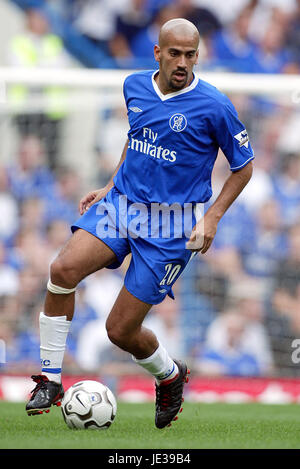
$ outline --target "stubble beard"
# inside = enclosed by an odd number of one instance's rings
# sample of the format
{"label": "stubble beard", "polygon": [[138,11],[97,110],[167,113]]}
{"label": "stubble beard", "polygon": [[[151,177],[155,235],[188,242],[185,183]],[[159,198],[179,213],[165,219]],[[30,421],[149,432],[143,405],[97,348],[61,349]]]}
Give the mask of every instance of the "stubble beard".
{"label": "stubble beard", "polygon": [[178,91],[182,89],[186,86],[188,77],[186,77],[186,79],[181,83],[176,83],[173,78],[170,79],[168,83],[169,89],[174,91]]}

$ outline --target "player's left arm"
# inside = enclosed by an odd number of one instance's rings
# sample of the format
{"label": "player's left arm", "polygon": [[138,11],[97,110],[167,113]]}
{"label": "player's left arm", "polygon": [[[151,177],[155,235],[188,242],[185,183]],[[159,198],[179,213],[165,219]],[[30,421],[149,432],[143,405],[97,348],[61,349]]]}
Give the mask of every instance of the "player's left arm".
{"label": "player's left arm", "polygon": [[225,182],[219,195],[215,201],[206,212],[204,216],[195,226],[186,247],[192,251],[199,252],[203,254],[210,248],[216,233],[218,224],[223,215],[239,195],[247,184],[251,178],[253,170],[252,160],[248,164],[239,170],[231,173],[231,174]]}

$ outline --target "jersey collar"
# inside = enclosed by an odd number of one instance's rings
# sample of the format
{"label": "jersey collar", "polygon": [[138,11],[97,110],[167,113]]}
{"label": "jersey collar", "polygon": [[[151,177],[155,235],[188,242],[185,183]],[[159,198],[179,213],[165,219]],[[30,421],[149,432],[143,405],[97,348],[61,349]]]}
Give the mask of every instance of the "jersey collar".
{"label": "jersey collar", "polygon": [[167,100],[175,97],[188,92],[192,90],[197,86],[198,82],[198,78],[193,72],[194,78],[190,85],[187,87],[175,92],[169,93],[165,95],[161,92],[155,80],[154,79],[155,75],[159,72],[158,71],[157,69],[152,75],[152,83],[154,90],[158,96],[162,101],[166,101]]}

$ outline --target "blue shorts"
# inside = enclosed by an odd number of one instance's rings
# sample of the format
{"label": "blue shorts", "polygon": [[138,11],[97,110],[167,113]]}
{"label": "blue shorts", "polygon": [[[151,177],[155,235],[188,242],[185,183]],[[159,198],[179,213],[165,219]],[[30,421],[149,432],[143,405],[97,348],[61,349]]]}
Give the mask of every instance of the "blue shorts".
{"label": "blue shorts", "polygon": [[[124,285],[130,293],[142,301],[149,304],[158,304],[163,301],[167,294],[174,299],[172,287],[194,254],[184,246],[189,238],[192,228],[196,222],[193,208],[192,206],[191,224],[183,231],[183,224],[176,225],[175,218],[169,218],[170,222],[166,224],[161,217],[155,219],[157,223],[153,223],[153,213],[150,213],[150,206],[131,202],[114,187],[108,193],[104,199],[94,205],[71,226],[72,233],[80,228],[94,235],[106,244],[115,254],[118,260],[107,268],[118,268],[128,254],[132,254],[131,262],[125,276]],[[162,232],[163,228],[167,230]]]}

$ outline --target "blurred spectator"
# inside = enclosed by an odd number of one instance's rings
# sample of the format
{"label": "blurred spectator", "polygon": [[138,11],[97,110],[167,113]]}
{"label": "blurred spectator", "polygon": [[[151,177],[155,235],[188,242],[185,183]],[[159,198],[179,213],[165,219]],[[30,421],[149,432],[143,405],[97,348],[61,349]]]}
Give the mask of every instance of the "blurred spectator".
{"label": "blurred spectator", "polygon": [[47,166],[45,156],[44,147],[40,139],[34,136],[26,136],[21,139],[17,156],[17,160],[8,167],[8,177],[10,189],[15,198],[19,201],[23,200],[28,197],[39,197],[46,198],[53,192],[54,184],[54,176]]}
{"label": "blurred spectator", "polygon": [[47,243],[51,252],[51,259],[54,259],[63,245],[65,244],[71,235],[70,225],[63,219],[54,219],[46,226]]}
{"label": "blurred spectator", "polygon": [[29,228],[25,228],[20,230],[16,238],[15,245],[15,255],[23,269],[28,267],[32,269],[36,276],[40,276],[42,279],[46,280],[49,275],[49,270],[50,256],[51,252],[47,244],[45,239],[39,231]]}
{"label": "blurred spectator", "polygon": [[[66,92],[61,87],[55,86],[49,86],[44,89],[44,97],[46,100],[45,112],[35,111],[34,104],[35,96],[25,85],[17,84],[10,88],[9,93],[9,98],[14,108],[16,116],[15,120],[21,136],[35,135],[42,139],[45,145],[49,162],[52,167],[56,165],[59,152],[59,146],[61,139],[61,127],[63,119],[65,116],[65,110],[62,104],[62,98]],[[9,45],[8,56],[8,64],[13,66],[27,68],[41,67],[42,68],[64,68],[70,64],[70,60],[59,37],[50,32],[48,23],[46,18],[39,10],[29,9],[25,13],[25,28],[24,32],[14,37]],[[26,107],[30,101],[32,112],[28,113]]]}
{"label": "blurred spectator", "polygon": [[238,285],[230,291],[232,306],[211,323],[208,329],[204,346],[195,364],[196,368],[202,373],[207,374],[226,375],[249,376],[257,376],[271,373],[273,369],[273,363],[272,354],[266,330],[263,324],[263,307],[259,285],[249,280]]}
{"label": "blurred spectator", "polygon": [[252,71],[251,64],[254,56],[255,48],[254,42],[250,40],[248,32],[250,21],[251,19],[252,7],[247,5],[246,7],[242,9],[232,23],[214,34],[211,39],[210,46],[210,60],[213,65],[237,72],[246,72],[250,73]]}
{"label": "blurred spectator", "polygon": [[287,241],[283,229],[280,213],[280,208],[277,202],[271,199],[263,204],[257,212],[257,224],[255,228],[255,234],[252,239],[252,242],[241,246],[241,251],[244,268],[247,274],[261,278],[261,281],[272,281],[272,276],[276,267],[277,263],[285,257],[287,250]]}
{"label": "blurred spectator", "polygon": [[149,1],[145,0],[129,0],[126,7],[117,17],[117,25],[116,29],[117,33],[123,36],[128,42],[130,44],[133,38],[143,29],[148,26],[152,18],[152,14],[148,6]]}
{"label": "blurred spectator", "polygon": [[125,136],[128,131],[128,124],[126,116],[126,110],[123,106],[112,109],[109,113],[106,113],[105,119],[101,118],[100,122],[97,129],[96,148],[98,156],[98,172],[97,183],[99,187],[103,187],[107,184],[119,162],[125,143]]}
{"label": "blurred spectator", "polygon": [[[248,210],[246,204],[242,203],[242,199],[239,198],[224,215],[219,223],[216,235],[212,246],[206,257],[207,262],[209,265],[208,275],[224,277],[231,281],[243,278],[245,274],[240,254],[242,249],[251,248],[255,235],[256,220],[255,215]],[[212,178],[213,196],[207,205],[209,206],[217,197],[229,173],[228,162],[220,151],[215,165]],[[216,305],[218,310],[224,305],[224,300],[220,299],[220,304]]]}
{"label": "blurred spectator", "polygon": [[[30,320],[24,323],[24,318],[20,316],[17,321],[13,320],[7,316],[0,321],[0,338],[5,341],[6,350],[6,361],[1,368],[5,373],[17,373],[30,374],[37,370],[38,372],[40,365],[40,343],[38,319],[40,314],[37,312],[41,310],[41,305],[35,304],[35,308],[31,315]],[[66,350],[65,365],[67,370],[71,370],[74,362],[69,350]]]}
{"label": "blurred spectator", "polygon": [[[264,195],[269,193],[272,197],[273,193],[271,177],[275,166],[275,160],[279,151],[279,140],[282,136],[283,130],[286,126],[291,114],[290,106],[282,104],[279,99],[268,96],[258,96],[248,95],[248,100],[245,104],[246,107],[242,106],[242,109],[247,109],[247,121],[248,130],[255,147],[255,152],[256,156],[254,172],[253,176],[256,177],[256,171],[259,170],[263,179],[260,181],[266,183],[267,187],[256,187],[255,189]],[[256,197],[253,193],[251,197]]]}
{"label": "blurred spectator", "polygon": [[74,24],[84,37],[91,41],[108,57],[110,56],[109,47],[109,42],[114,36],[116,28],[117,15],[125,11],[128,4],[127,0],[88,0],[84,1],[78,0],[75,3],[77,9]]}
{"label": "blurred spectator", "polygon": [[212,12],[219,20],[223,25],[227,25],[232,23],[237,17],[244,8],[250,5],[257,2],[248,0],[229,0],[225,3],[218,0],[192,0],[192,2],[195,7],[199,7],[206,8]]}
{"label": "blurred spectator", "polygon": [[[157,6],[155,1],[139,0],[130,0],[126,10],[121,13],[117,18],[117,23],[116,34],[110,42],[110,50],[112,54],[118,61],[120,66],[135,67],[157,68],[157,65],[153,59],[153,50],[154,46],[158,41],[158,32],[160,27],[163,22],[176,17],[183,17],[193,22],[197,27],[203,40],[213,32],[222,27],[217,18],[208,9],[197,7],[192,0],[178,0],[174,2],[167,0],[160,2],[160,7]],[[200,46],[203,47],[203,41]]]}
{"label": "blurred spectator", "polygon": [[[251,350],[249,351],[243,342],[243,335],[246,329],[246,321],[236,312],[231,312],[227,311],[219,320],[217,324],[219,334],[222,334],[223,338],[222,345],[214,347],[208,338],[198,362],[196,362],[195,367],[200,374],[222,376],[256,376],[260,375],[259,363]],[[213,335],[210,328],[208,334]],[[213,322],[212,327],[215,325]]]}
{"label": "blurred spectator", "polygon": [[204,339],[207,328],[214,319],[219,309],[220,303],[224,304],[228,280],[224,275],[216,273],[207,262],[203,256],[203,258],[198,255],[187,266],[183,274],[179,280],[178,289],[178,297],[180,294],[181,313],[179,317],[179,322],[184,340],[185,355],[192,357],[198,350]]}
{"label": "blurred spectator", "polygon": [[[84,328],[87,324],[91,324],[98,319],[97,313],[95,311],[85,300],[85,282],[81,282],[78,286],[76,292],[76,302],[74,314],[68,338],[67,345],[68,350],[72,355],[76,356],[77,352],[78,342],[82,332]],[[86,354],[86,350],[81,360],[83,364]]]}
{"label": "blurred spectator", "polygon": [[127,7],[117,15],[116,22],[116,31],[109,44],[111,55],[119,61],[121,66],[123,62],[124,67],[131,65],[132,58],[131,44],[137,35],[150,25],[152,18],[152,12],[148,7],[150,2],[146,0],[129,0],[127,3]]}
{"label": "blurred spectator", "polygon": [[291,322],[292,329],[295,333],[300,332],[300,223],[299,223],[289,228],[289,252],[285,259],[279,264],[275,277],[275,294],[273,298],[273,303],[278,313],[288,316]]}
{"label": "blurred spectator", "polygon": [[252,20],[255,15],[255,9],[258,3],[255,1],[248,3],[240,12],[231,24],[226,25],[224,29],[218,32],[212,37],[211,46],[211,59],[213,64],[223,67],[236,72],[259,73],[299,73],[299,68],[293,55],[285,46],[285,40],[288,27],[288,17],[284,12],[277,8],[268,8],[268,18],[264,20],[264,25],[258,31],[254,33]]}
{"label": "blurred spectator", "polygon": [[144,325],[154,331],[161,343],[164,343],[167,349],[172,357],[180,356],[184,356],[184,339],[180,325],[180,315],[182,314],[180,300],[179,298],[175,301],[168,297],[161,303],[154,306],[145,320]]}
{"label": "blurred spectator", "polygon": [[218,250],[216,257],[218,254],[219,250],[233,247],[236,249],[240,250],[252,245],[255,234],[255,221],[245,206],[237,201],[237,202],[233,204],[232,209],[226,213],[219,223],[217,233],[214,240],[214,248]]}
{"label": "blurred spectator", "polygon": [[240,282],[231,285],[228,291],[228,302],[240,315],[246,319],[246,326],[247,328],[246,335],[250,349],[250,343],[253,348],[253,352],[256,356],[261,368],[262,372],[268,374],[273,373],[274,369],[273,357],[270,342],[265,323],[265,301],[269,291],[260,280],[259,278],[248,277]]}
{"label": "blurred spectator", "polygon": [[280,25],[285,31],[291,18],[294,13],[295,7],[295,0],[256,0],[251,3],[253,3],[253,9],[249,31],[250,36],[255,42],[259,43],[263,37],[265,32],[266,26],[270,24],[270,21],[275,21],[275,23],[280,23]]}
{"label": "blurred spectator", "polygon": [[286,46],[300,66],[300,0],[295,0],[296,5],[296,9],[293,13],[287,30],[286,42]]}
{"label": "blurred spectator", "polygon": [[104,269],[94,274],[86,279],[85,300],[87,304],[95,310],[99,318],[106,318],[112,307],[121,289],[123,282],[120,273],[109,269]]}
{"label": "blurred spectator", "polygon": [[113,345],[108,339],[106,331],[104,318],[100,318],[89,321],[80,331],[77,338],[76,357],[77,362],[80,368],[86,372],[100,372],[101,367],[108,361],[111,361],[111,354]]}
{"label": "blurred spectator", "polygon": [[[136,366],[133,362],[130,355],[117,347],[110,341],[107,335],[105,323],[108,315],[115,300],[117,292],[112,292],[113,284],[113,276],[107,275],[101,271],[103,282],[95,281],[90,278],[86,279],[79,287],[79,296],[75,311],[74,317],[70,332],[71,340],[68,345],[72,351],[80,369],[89,373],[101,373],[101,379],[108,382],[114,389],[115,381],[111,380],[111,376],[117,376],[125,372],[136,372]],[[99,293],[98,300],[96,296],[93,298],[96,309],[91,306],[91,288],[98,286],[102,289],[98,292],[94,290],[95,295]],[[103,310],[99,311],[99,303],[102,303]],[[92,282],[92,286],[88,284]]]}
{"label": "blurred spectator", "polygon": [[9,264],[7,256],[7,251],[3,243],[0,240],[0,296],[15,295],[18,289],[19,281],[18,275],[15,269]]}
{"label": "blurred spectator", "polygon": [[300,215],[300,153],[296,154],[289,154],[282,156],[278,170],[275,173],[273,177],[274,195],[280,206],[281,211],[279,216],[286,227],[294,223]]}
{"label": "blurred spectator", "polygon": [[[39,336],[36,321],[31,319],[34,317],[24,314],[24,310],[28,307],[27,298],[22,296],[24,292],[20,284],[17,294],[12,297],[6,296],[0,296],[1,313],[0,314],[0,339],[5,340],[6,356],[6,362],[3,366],[2,371],[10,373],[17,372],[28,373],[38,366],[40,361],[39,354]],[[26,310],[26,313],[30,312]]]}
{"label": "blurred spectator", "polygon": [[71,224],[78,218],[78,203],[80,199],[82,191],[82,180],[79,174],[74,170],[69,167],[60,167],[56,172],[56,180],[52,192],[48,194],[45,200],[45,219],[46,223],[50,223],[53,219],[61,219]]}
{"label": "blurred spectator", "polygon": [[23,229],[31,229],[35,230],[41,234],[43,233],[44,226],[45,212],[45,204],[42,198],[36,197],[28,197],[21,202],[20,207],[20,223]]}
{"label": "blurred spectator", "polygon": [[259,162],[257,162],[254,169],[251,179],[239,197],[239,200],[242,206],[243,205],[252,217],[254,222],[255,216],[255,212],[259,211],[263,205],[269,200],[273,198],[273,185],[271,177],[269,173],[262,168],[258,167]]}
{"label": "blurred spectator", "polygon": [[276,366],[280,373],[286,376],[299,376],[300,372],[299,365],[292,362],[292,344],[293,340],[299,337],[300,327],[300,247],[300,222],[289,228],[289,251],[284,261],[279,263],[275,274],[274,282],[275,280],[274,290],[270,296],[270,311],[268,315],[268,327],[274,353],[274,358]]}
{"label": "blurred spectator", "polygon": [[[14,322],[8,318],[1,318],[0,325],[0,339],[4,341],[5,345],[5,363],[0,364],[0,371],[4,372],[9,370],[11,372],[20,366],[20,351],[17,345],[17,337],[16,326]],[[23,370],[33,365],[31,360],[28,360],[29,356],[24,356],[24,361],[21,365],[23,368]]]}
{"label": "blurred spectator", "polygon": [[3,320],[9,319],[11,321],[11,325],[12,325],[16,326],[18,322],[20,314],[20,303],[17,295],[3,295],[3,293],[0,297],[0,317],[1,321],[0,322]]}
{"label": "blurred spectator", "polygon": [[135,36],[131,43],[131,50],[134,57],[138,59],[142,67],[149,68],[158,68],[158,65],[153,56],[154,45],[158,43],[159,30],[164,23],[169,20],[176,18],[181,17],[181,9],[176,3],[174,4],[167,5],[158,11],[154,19],[150,25]]}
{"label": "blurred spectator", "polygon": [[280,111],[280,114],[283,118],[279,129],[277,135],[275,151],[280,154],[283,161],[288,158],[290,154],[298,154],[300,146],[300,134],[298,131],[300,124],[299,100],[300,94],[300,89],[295,89],[295,90],[292,96],[292,104],[297,106],[291,106],[288,108],[281,108],[281,112],[278,108],[277,116]]}
{"label": "blurred spectator", "polygon": [[181,11],[181,16],[185,18],[194,23],[198,30],[200,34],[201,40],[205,40],[205,39],[210,37],[213,33],[222,28],[223,18],[221,22],[219,18],[214,12],[210,4],[205,7],[204,2],[200,2],[196,0],[178,0],[177,2],[180,7]]}
{"label": "blurred spectator", "polygon": [[8,175],[6,169],[2,166],[0,166],[0,211],[1,215],[0,224],[0,240],[1,240],[7,243],[11,243],[13,237],[17,230],[19,225],[18,214],[18,209],[17,202],[13,196],[10,192],[9,187]]}
{"label": "blurred spectator", "polygon": [[299,73],[299,69],[292,55],[286,47],[285,49],[285,28],[274,18],[265,29],[263,36],[255,49],[253,57],[250,62],[251,66],[251,73]]}

